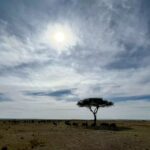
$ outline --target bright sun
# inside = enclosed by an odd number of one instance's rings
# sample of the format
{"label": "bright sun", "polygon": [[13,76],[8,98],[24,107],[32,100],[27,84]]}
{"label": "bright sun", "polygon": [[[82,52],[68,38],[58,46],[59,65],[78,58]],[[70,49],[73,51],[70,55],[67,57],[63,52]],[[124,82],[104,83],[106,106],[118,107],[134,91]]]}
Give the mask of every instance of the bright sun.
{"label": "bright sun", "polygon": [[60,31],[56,32],[54,35],[54,39],[57,41],[55,42],[61,43],[65,42],[65,33],[64,33]]}
{"label": "bright sun", "polygon": [[71,47],[75,46],[77,42],[77,38],[70,26],[67,25],[55,24],[54,25],[50,25],[48,26],[46,32],[45,30],[43,37],[42,35],[43,39],[43,42],[47,44],[45,45],[48,45],[53,49],[60,53],[64,52],[65,51],[69,51]]}

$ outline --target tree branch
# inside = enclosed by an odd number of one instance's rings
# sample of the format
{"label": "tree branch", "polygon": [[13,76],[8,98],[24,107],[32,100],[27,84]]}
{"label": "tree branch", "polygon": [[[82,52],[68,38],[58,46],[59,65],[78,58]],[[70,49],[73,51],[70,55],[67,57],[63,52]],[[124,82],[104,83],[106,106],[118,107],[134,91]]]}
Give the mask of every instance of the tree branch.
{"label": "tree branch", "polygon": [[91,107],[90,105],[89,108],[92,113],[94,113],[94,112]]}
{"label": "tree branch", "polygon": [[97,106],[94,111],[95,115],[96,114],[99,108],[98,106]]}

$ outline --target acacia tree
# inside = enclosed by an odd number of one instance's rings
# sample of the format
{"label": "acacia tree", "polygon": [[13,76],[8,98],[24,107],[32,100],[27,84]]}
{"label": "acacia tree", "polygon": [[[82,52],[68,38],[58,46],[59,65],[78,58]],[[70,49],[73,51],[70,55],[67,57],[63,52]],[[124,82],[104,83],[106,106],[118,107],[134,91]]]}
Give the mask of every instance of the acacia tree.
{"label": "acacia tree", "polygon": [[89,110],[93,113],[94,117],[94,121],[93,125],[96,126],[97,116],[98,109],[101,107],[106,107],[114,105],[113,104],[113,102],[110,102],[106,100],[103,100],[103,98],[86,98],[88,99],[84,99],[77,102],[77,105],[80,107],[85,107],[89,108]]}

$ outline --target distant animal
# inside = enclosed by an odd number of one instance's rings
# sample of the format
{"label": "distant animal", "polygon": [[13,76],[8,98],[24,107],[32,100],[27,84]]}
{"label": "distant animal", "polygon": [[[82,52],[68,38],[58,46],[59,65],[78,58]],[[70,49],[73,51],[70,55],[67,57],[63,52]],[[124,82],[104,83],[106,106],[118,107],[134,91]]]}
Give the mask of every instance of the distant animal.
{"label": "distant animal", "polygon": [[76,127],[78,127],[78,123],[73,122],[72,125]]}
{"label": "distant animal", "polygon": [[17,121],[15,120],[11,121],[15,124],[17,124]]}
{"label": "distant animal", "polygon": [[110,126],[111,128],[116,129],[117,127],[118,126],[114,123],[111,123]]}
{"label": "distant animal", "polygon": [[109,124],[107,123],[101,123],[101,126],[108,127],[109,127]]}
{"label": "distant animal", "polygon": [[91,127],[95,127],[95,124],[93,123],[92,122]]}
{"label": "distant animal", "polygon": [[71,125],[70,121],[65,121],[65,124],[69,126],[71,126]]}
{"label": "distant animal", "polygon": [[82,123],[83,128],[84,127],[88,127],[88,123],[86,122],[84,123]]}
{"label": "distant animal", "polygon": [[57,126],[57,123],[55,122],[53,122],[53,125]]}

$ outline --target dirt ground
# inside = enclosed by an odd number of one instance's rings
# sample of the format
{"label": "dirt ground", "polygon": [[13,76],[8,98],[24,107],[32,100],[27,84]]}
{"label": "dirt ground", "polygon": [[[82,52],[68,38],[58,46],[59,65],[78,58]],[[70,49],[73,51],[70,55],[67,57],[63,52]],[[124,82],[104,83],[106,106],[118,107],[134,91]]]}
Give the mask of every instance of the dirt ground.
{"label": "dirt ground", "polygon": [[[87,121],[70,121],[66,123],[62,120],[63,121],[56,121],[58,120],[53,121],[27,120],[18,121],[12,120],[2,121],[1,119],[0,124],[0,150],[150,150],[150,121],[98,121],[98,128],[90,127],[92,121],[88,121],[88,127],[81,124]],[[108,123],[109,125],[114,122],[117,127],[113,128],[107,127]],[[106,123],[103,126],[102,123]]]}

